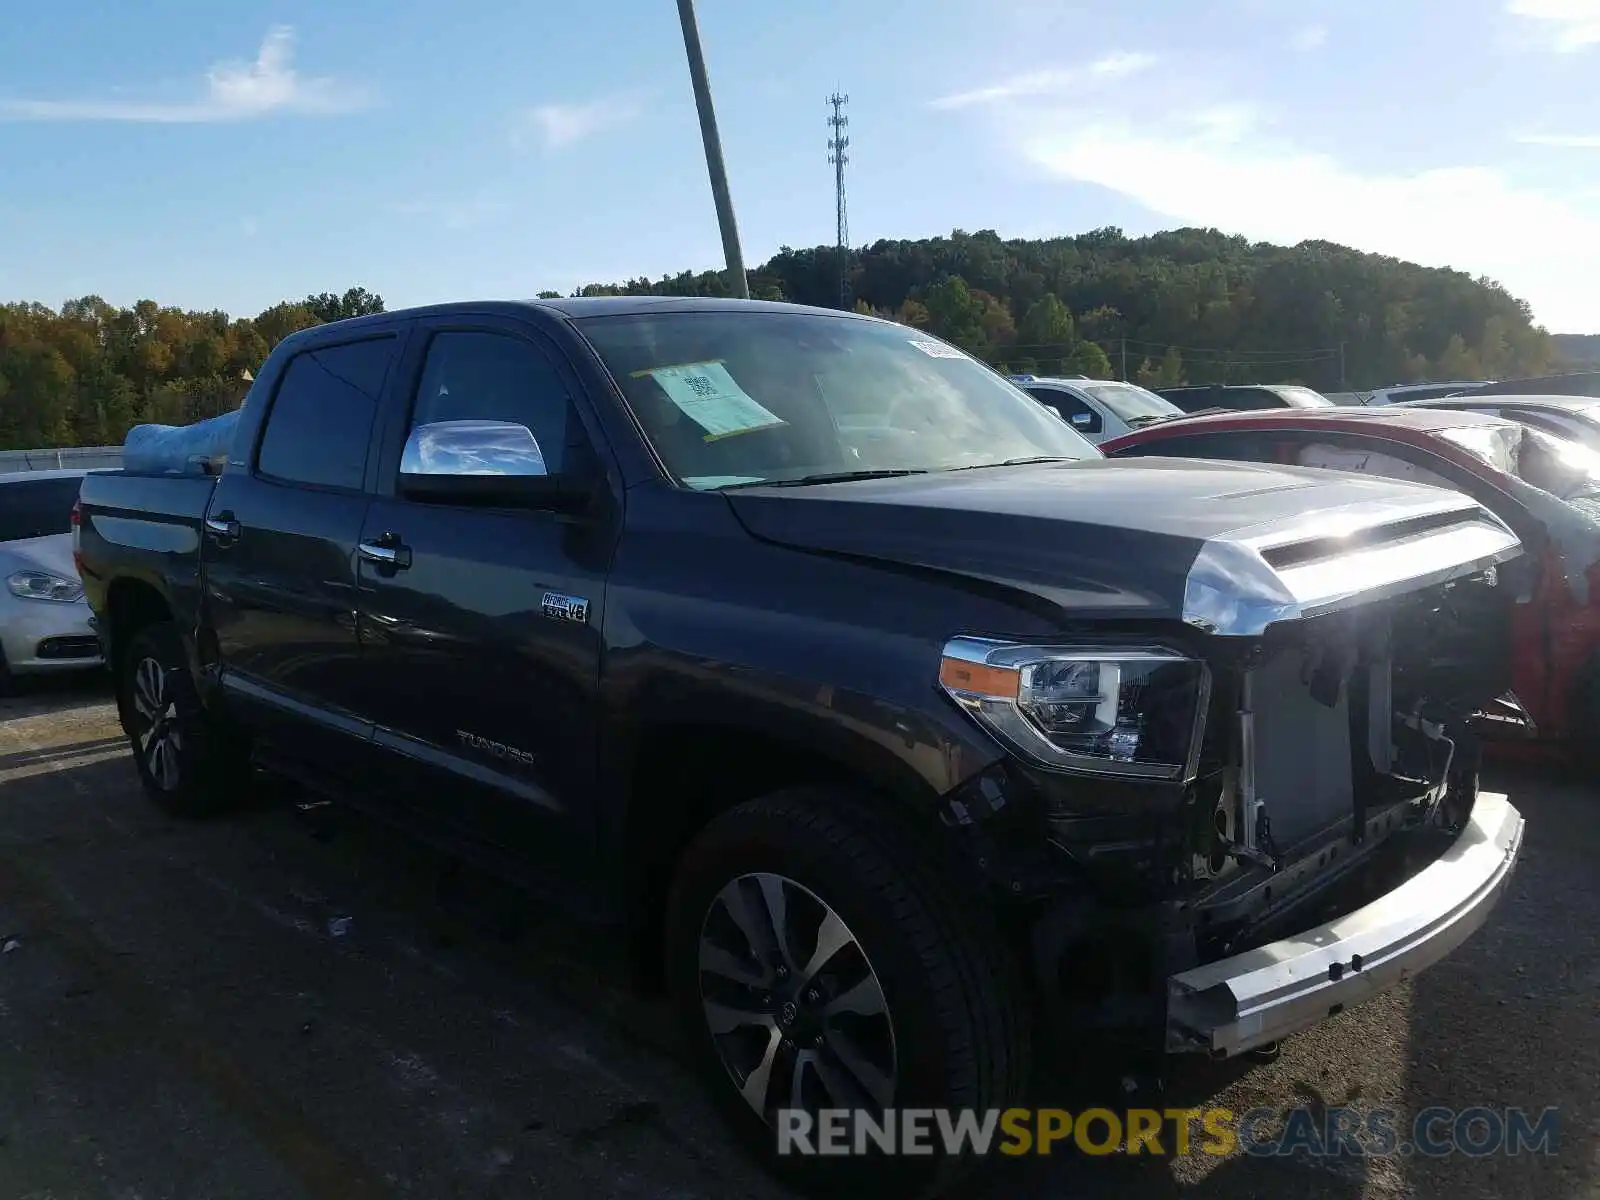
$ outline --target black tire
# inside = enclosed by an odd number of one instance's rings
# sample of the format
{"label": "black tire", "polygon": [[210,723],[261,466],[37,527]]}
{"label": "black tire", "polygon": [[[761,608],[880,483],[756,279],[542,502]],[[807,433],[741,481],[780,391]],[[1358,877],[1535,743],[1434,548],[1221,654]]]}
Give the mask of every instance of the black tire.
{"label": "black tire", "polygon": [[145,627],[132,638],[121,658],[118,697],[124,730],[128,733],[138,776],[149,798],[170,815],[188,818],[209,816],[231,810],[243,802],[249,783],[249,755],[242,741],[204,708],[194,684],[176,625],[164,622]]}
{"label": "black tire", "polygon": [[[800,963],[822,938],[803,929],[803,911],[822,904],[840,919],[868,966],[863,976],[850,943],[825,965],[814,988],[792,975],[769,998],[752,987],[745,993],[775,1016],[770,1026],[739,1026],[766,1047],[772,1091],[788,1097],[789,1070],[807,1046],[814,1060],[836,1055],[822,1107],[854,1107],[833,1102],[840,1070],[860,1062],[875,1035],[880,1052],[872,1061],[882,1069],[882,1028],[887,1024],[894,1079],[889,1108],[1003,1109],[1022,1102],[1030,1056],[1026,999],[1016,964],[981,900],[963,893],[910,825],[877,810],[865,796],[825,789],[795,789],[745,803],[715,819],[692,843],[681,863],[668,900],[666,944],[668,982],[694,1060],[724,1116],[747,1146],[787,1183],[809,1193],[932,1196],[953,1185],[976,1164],[973,1156],[815,1156],[777,1153],[777,1129],[744,1098],[713,1034],[702,994],[725,1001],[729,978],[701,967],[703,933],[727,949],[733,907],[761,897],[767,880],[782,876]],[[877,985],[888,1015],[824,1017],[829,994],[857,993],[868,974]],[[803,1071],[814,1094],[824,1086],[822,1066],[815,1062]],[[864,1108],[881,1109],[882,1090]],[[846,1084],[870,1077],[853,1071]],[[866,1098],[865,1088],[841,1091]],[[812,1011],[797,1018],[796,1004]]]}

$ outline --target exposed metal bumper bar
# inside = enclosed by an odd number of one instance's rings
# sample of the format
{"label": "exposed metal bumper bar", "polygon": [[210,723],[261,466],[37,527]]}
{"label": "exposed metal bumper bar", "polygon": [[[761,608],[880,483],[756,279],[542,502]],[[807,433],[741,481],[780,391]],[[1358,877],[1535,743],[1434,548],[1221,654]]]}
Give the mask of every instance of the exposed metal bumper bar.
{"label": "exposed metal bumper bar", "polygon": [[1479,793],[1468,825],[1444,855],[1395,889],[1358,910],[1300,934],[1168,978],[1166,1044],[1169,1052],[1197,1051],[1229,1057],[1312,1026],[1342,1008],[1387,989],[1439,961],[1475,933],[1498,902],[1521,850],[1525,821],[1503,793]]}

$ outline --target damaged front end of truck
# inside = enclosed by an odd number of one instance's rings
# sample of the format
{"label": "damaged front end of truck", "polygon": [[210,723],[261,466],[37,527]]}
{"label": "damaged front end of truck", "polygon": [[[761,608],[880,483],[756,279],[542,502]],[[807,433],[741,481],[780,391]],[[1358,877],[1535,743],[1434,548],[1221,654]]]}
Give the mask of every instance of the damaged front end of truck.
{"label": "damaged front end of truck", "polygon": [[1145,1025],[1168,1051],[1228,1056],[1273,1042],[1434,963],[1479,927],[1498,899],[1520,848],[1523,820],[1505,797],[1478,790],[1480,741],[1526,723],[1509,690],[1511,610],[1527,567],[1513,533],[1469,499],[1443,492],[1398,511],[1383,503],[1297,518],[1207,541],[1189,571],[1181,630],[1167,637],[1073,638],[1071,646],[1027,646],[958,637],[947,648],[941,682],[949,695],[1016,751],[1014,758],[950,796],[945,820],[964,831],[992,882],[1010,899],[1043,1004],[1067,1027]]}

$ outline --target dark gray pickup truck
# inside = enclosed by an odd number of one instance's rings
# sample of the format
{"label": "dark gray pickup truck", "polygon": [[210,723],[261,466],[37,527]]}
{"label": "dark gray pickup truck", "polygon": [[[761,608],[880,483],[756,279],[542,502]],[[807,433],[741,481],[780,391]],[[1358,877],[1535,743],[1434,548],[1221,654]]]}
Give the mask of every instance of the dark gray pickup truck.
{"label": "dark gray pickup truck", "polygon": [[234,802],[253,763],[380,814],[628,933],[649,979],[669,989],[709,1086],[734,1127],[799,1183],[928,1193],[965,1165],[954,1156],[783,1157],[776,1140],[827,1110],[1002,1109],[1022,1098],[1038,1035],[1071,1043],[1109,1025],[1143,1031],[1156,1051],[1236,1054],[1304,1028],[1440,959],[1486,920],[1518,855],[1523,821],[1504,795],[1478,793],[1476,718],[1506,688],[1506,616],[1525,564],[1511,531],[1469,499],[1443,490],[1314,470],[1153,459],[1110,461],[1012,384],[942,341],[883,321],[780,304],[623,298],[443,306],[341,322],[290,336],[258,372],[220,478],[94,474],[82,486],[76,553],[145,789],[173,812],[205,814]]}

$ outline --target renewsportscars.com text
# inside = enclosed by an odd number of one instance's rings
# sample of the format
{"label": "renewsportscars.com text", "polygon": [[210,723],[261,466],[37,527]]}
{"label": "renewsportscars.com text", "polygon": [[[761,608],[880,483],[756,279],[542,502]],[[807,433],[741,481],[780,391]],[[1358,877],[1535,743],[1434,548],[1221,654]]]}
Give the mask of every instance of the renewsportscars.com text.
{"label": "renewsportscars.com text", "polygon": [[1322,1108],[1252,1109],[1239,1114],[1225,1108],[1087,1109],[1078,1113],[1051,1108],[992,1110],[903,1109],[872,1113],[862,1110],[778,1110],[778,1151],[785,1155],[985,1155],[996,1152],[1012,1156],[1066,1152],[1165,1156],[1208,1155],[1352,1157],[1554,1154],[1560,1115],[1554,1107],[1534,1113],[1518,1108],[1427,1108],[1409,1117],[1393,1109]]}

